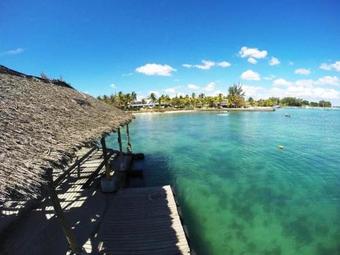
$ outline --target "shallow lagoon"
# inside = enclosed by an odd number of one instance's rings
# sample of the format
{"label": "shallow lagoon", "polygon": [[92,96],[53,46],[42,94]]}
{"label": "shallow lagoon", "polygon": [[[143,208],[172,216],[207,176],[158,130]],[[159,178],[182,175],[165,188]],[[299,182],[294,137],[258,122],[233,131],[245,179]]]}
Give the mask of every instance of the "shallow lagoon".
{"label": "shallow lagoon", "polygon": [[[145,181],[147,185],[161,185],[170,183],[174,186],[181,204],[185,222],[190,232],[192,245],[198,254],[260,254],[305,255],[322,254],[332,255],[340,254],[340,110],[281,109],[275,112],[237,112],[225,114],[211,112],[139,115],[130,126],[134,152],[145,152],[146,158],[144,163]],[[288,119],[285,114],[292,115]]]}

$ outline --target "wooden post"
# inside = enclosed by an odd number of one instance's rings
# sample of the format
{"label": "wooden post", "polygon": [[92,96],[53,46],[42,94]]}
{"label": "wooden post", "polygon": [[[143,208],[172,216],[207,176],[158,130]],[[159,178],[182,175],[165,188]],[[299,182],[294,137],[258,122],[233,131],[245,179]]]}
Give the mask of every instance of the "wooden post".
{"label": "wooden post", "polygon": [[122,154],[122,146],[121,135],[120,128],[117,129],[118,135],[118,141],[120,154]]}
{"label": "wooden post", "polygon": [[101,139],[101,143],[103,152],[103,158],[105,166],[105,174],[107,178],[110,178],[110,166],[109,166],[107,150],[106,145],[105,139],[104,135]]}
{"label": "wooden post", "polygon": [[72,251],[76,254],[81,254],[82,251],[80,246],[78,244],[75,236],[67,219],[66,219],[60,204],[59,199],[55,190],[54,183],[53,185],[52,169],[49,169],[48,172],[49,181],[48,185],[48,189],[50,196],[51,201],[54,208],[55,214],[59,220],[66,238],[69,245]]}
{"label": "wooden post", "polygon": [[80,170],[81,172],[80,165],[80,161],[78,156],[76,160],[78,164],[77,165],[77,177],[80,178]]}
{"label": "wooden post", "polygon": [[132,148],[130,139],[129,128],[128,123],[126,126],[127,143],[127,152],[130,153],[132,152]]}

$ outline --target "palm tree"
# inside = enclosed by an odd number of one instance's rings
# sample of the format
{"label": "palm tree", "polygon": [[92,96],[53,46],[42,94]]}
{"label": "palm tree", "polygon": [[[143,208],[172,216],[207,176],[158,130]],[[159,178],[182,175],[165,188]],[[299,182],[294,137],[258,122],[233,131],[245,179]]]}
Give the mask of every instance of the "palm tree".
{"label": "palm tree", "polygon": [[124,100],[124,95],[122,91],[119,91],[117,97],[116,95],[117,99],[117,105],[120,109],[122,107]]}
{"label": "palm tree", "polygon": [[242,98],[245,94],[245,93],[242,88],[242,85],[240,84],[234,84],[233,86],[229,87],[228,91],[229,93],[229,95],[233,95],[242,96]]}
{"label": "palm tree", "polygon": [[124,96],[124,109],[128,109],[127,108],[132,101],[132,98],[130,93],[126,94]]}
{"label": "palm tree", "polygon": [[241,85],[239,84],[234,84],[233,86],[229,87],[228,92],[229,92],[228,97],[227,97],[231,107],[237,107],[235,108],[241,107],[245,105],[245,101],[244,99],[245,93],[243,90]]}
{"label": "palm tree", "polygon": [[137,100],[137,95],[135,91],[134,90],[131,94],[132,103],[133,102]]}
{"label": "palm tree", "polygon": [[149,98],[153,104],[154,103],[157,101],[157,98],[154,92],[153,92],[151,93],[150,94]]}
{"label": "palm tree", "polygon": [[219,93],[217,99],[217,103],[219,106],[220,107],[221,107],[223,100],[223,94],[221,93]]}
{"label": "palm tree", "polygon": [[166,99],[166,96],[162,94],[158,99],[159,108],[161,106],[162,104],[163,103],[164,103]]}
{"label": "palm tree", "polygon": [[248,98],[248,103],[252,106],[254,106],[255,101],[253,101],[255,100],[251,97]]}
{"label": "palm tree", "polygon": [[196,101],[197,103],[196,97],[196,93],[193,92],[191,96],[191,103],[192,107],[194,107],[195,109],[196,105]]}

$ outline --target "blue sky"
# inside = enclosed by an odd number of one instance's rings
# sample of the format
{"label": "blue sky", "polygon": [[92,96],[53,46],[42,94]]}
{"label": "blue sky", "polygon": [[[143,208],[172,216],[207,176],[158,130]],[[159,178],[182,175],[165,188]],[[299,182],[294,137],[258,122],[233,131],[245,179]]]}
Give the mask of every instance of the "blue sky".
{"label": "blue sky", "polygon": [[292,0],[278,1],[164,1],[158,0],[92,1],[2,0],[0,4],[0,63],[23,72],[38,75],[43,72],[52,77],[62,77],[77,89],[95,96],[120,91],[128,92],[135,91],[141,96],[146,96],[152,91],[162,94],[178,95],[193,92],[211,95],[221,92],[226,93],[228,86],[236,82],[241,82],[248,95],[256,98],[272,96],[297,96],[312,100],[327,99],[340,106],[340,1],[335,0],[303,1]]}

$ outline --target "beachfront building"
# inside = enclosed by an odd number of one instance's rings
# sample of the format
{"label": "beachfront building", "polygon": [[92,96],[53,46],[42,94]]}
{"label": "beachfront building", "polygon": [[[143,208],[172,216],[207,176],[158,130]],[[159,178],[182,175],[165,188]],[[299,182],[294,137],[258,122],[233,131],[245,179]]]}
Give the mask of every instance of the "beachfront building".
{"label": "beachfront building", "polygon": [[136,101],[132,103],[129,106],[129,108],[134,109],[149,108],[153,108],[157,105],[159,104],[155,103],[150,102],[152,101],[148,102],[140,101]]}
{"label": "beachfront building", "polygon": [[[134,156],[131,152],[128,124],[133,119],[132,115],[101,102],[86,94],[77,91],[64,81],[31,76],[0,66],[0,254],[97,254],[129,254],[137,249],[143,255],[143,250],[140,246],[144,241],[151,246],[144,248],[157,254],[157,249],[164,249],[162,245],[171,251],[184,254],[190,251],[178,215],[171,189],[167,187],[154,189],[125,190],[116,194],[100,192],[100,184],[109,184],[116,172],[128,170],[121,162],[131,162]],[[152,224],[147,217],[156,205],[163,218],[161,224],[167,224],[168,231],[154,232],[156,236],[142,235],[139,231],[144,231],[146,224]],[[119,150],[106,148],[105,136],[117,130]],[[127,153],[123,153],[121,133],[123,126],[126,131]],[[155,240],[160,237],[163,243],[148,242],[147,238]],[[150,205],[151,194],[156,194]],[[129,214],[124,213],[127,205]],[[174,221],[176,226],[179,230],[173,229]],[[113,187],[103,187],[109,190]],[[156,223],[155,228],[160,229]]]}
{"label": "beachfront building", "polygon": [[136,101],[132,103],[129,106],[130,109],[137,109],[135,110],[144,109],[151,109],[156,107],[165,108],[169,107],[172,105],[165,103],[161,103],[161,104],[157,102],[145,101],[146,102],[140,101]]}

